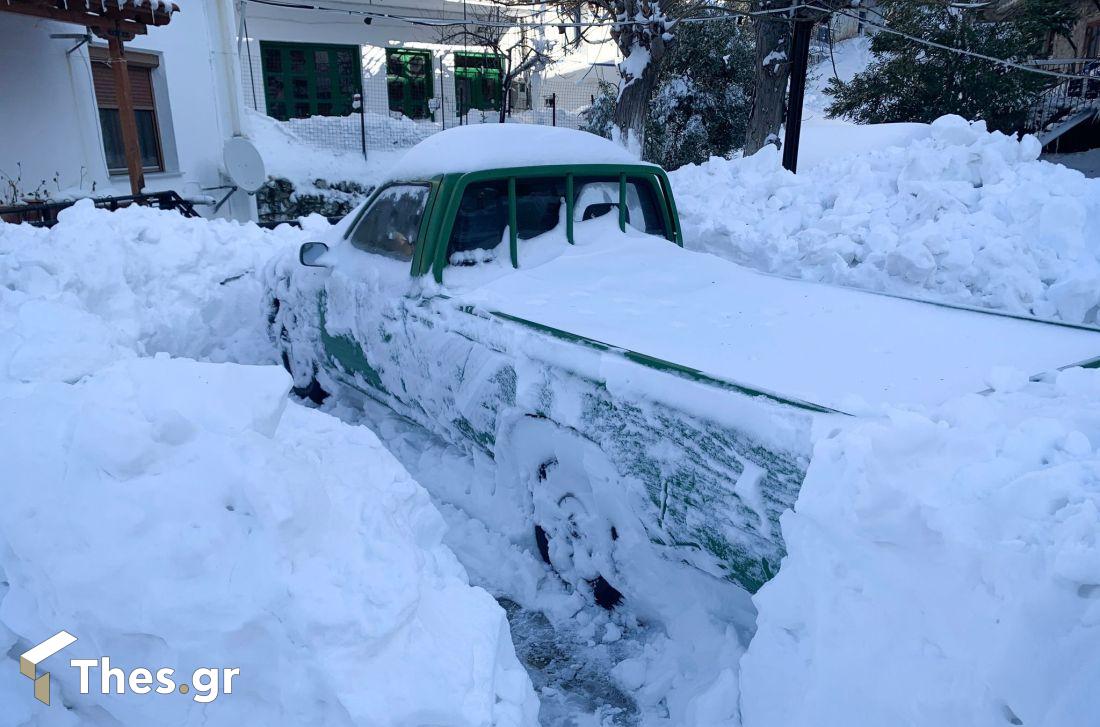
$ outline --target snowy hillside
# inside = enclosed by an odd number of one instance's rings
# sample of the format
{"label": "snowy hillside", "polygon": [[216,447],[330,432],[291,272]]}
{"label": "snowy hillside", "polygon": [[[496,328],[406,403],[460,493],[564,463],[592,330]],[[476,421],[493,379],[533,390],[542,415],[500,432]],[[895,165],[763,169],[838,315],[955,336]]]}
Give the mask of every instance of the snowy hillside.
{"label": "snowy hillside", "polygon": [[6,464],[0,498],[0,650],[17,654],[63,627],[79,638],[68,652],[86,658],[106,654],[127,668],[165,664],[182,673],[213,664],[241,669],[232,693],[214,707],[183,697],[78,695],[75,669],[54,668],[53,698],[71,708],[40,711],[27,701],[25,680],[0,680],[6,724],[392,724],[533,725],[539,708],[528,677],[516,658],[504,612],[484,590],[469,587],[465,570],[443,543],[444,521],[425,493],[371,432],[288,401],[290,378],[281,368],[195,361],[268,359],[255,267],[300,232],[266,233],[251,225],[193,220],[144,208],[109,214],[82,203],[64,213],[53,231],[0,224],[0,456]]}

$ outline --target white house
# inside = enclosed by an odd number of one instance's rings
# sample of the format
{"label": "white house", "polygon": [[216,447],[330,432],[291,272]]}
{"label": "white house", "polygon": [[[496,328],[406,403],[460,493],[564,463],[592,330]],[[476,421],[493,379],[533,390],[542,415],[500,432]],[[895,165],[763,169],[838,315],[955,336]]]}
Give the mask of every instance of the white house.
{"label": "white house", "polygon": [[[107,3],[83,0],[7,0],[0,4],[0,104],[0,205],[76,194],[100,196],[129,195],[131,191],[119,112],[120,98],[106,41],[117,25],[123,39],[140,150],[140,166],[146,191],[174,190],[187,197],[224,196],[227,180],[222,151],[225,140],[242,133],[241,89],[236,50],[235,14],[231,0],[129,0]],[[217,213],[242,219],[255,218],[255,203],[241,192],[233,194]],[[198,206],[200,213],[212,215],[212,205]]]}
{"label": "white house", "polygon": [[[256,201],[242,191],[232,192],[222,153],[226,140],[249,134],[249,107],[287,122],[299,137],[329,148],[358,147],[360,120],[366,123],[369,146],[407,147],[443,127],[497,119],[502,104],[512,110],[512,120],[576,126],[578,109],[589,103],[599,79],[613,76],[613,43],[583,47],[542,73],[531,74],[506,89],[501,82],[503,62],[490,48],[465,43],[461,26],[442,28],[425,20],[485,18],[487,6],[467,0],[399,0],[377,4],[363,0],[326,0],[315,5],[269,0],[0,0],[0,206],[85,196],[108,197],[172,190],[193,201],[201,215],[256,219]],[[108,38],[120,38],[119,63],[114,63]],[[133,108],[134,124],[128,128],[121,107]],[[367,114],[352,114],[357,93]],[[227,197],[219,208],[210,201]]]}

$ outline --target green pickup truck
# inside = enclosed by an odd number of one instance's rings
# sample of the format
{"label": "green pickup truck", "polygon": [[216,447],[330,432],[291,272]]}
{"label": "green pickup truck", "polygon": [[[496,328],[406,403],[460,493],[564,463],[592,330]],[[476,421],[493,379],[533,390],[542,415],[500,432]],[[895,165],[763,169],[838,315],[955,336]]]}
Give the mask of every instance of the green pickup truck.
{"label": "green pickup truck", "polygon": [[986,388],[985,376],[1000,364],[1033,374],[1090,361],[1100,353],[1100,335],[1093,330],[766,276],[714,257],[684,250],[670,181],[661,168],[635,161],[621,147],[583,132],[516,125],[489,125],[441,132],[410,150],[366,202],[321,240],[272,262],[267,272],[271,333],[300,394],[319,401],[330,394],[346,402],[369,396],[460,447],[494,458],[498,475],[492,498],[515,515],[508,534],[517,544],[537,550],[567,582],[607,608],[635,594],[635,569],[660,561],[689,564],[754,592],[777,571],[784,552],[779,517],[794,504],[816,440],[885,405],[927,405]]}

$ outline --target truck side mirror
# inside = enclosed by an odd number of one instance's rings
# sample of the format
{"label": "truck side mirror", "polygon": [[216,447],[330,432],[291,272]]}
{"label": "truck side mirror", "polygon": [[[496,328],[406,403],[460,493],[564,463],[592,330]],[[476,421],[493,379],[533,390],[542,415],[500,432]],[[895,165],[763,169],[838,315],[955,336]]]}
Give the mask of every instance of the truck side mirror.
{"label": "truck side mirror", "polygon": [[309,267],[332,267],[319,261],[330,250],[326,243],[319,242],[307,242],[301,245],[299,252],[299,261],[301,265]]}

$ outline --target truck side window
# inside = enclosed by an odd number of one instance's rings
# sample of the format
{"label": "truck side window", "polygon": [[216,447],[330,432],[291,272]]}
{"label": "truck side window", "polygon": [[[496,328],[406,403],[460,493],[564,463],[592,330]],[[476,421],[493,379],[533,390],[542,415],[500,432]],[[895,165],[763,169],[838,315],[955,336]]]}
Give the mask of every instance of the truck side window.
{"label": "truck side window", "polygon": [[[574,215],[577,222],[608,214],[618,214],[619,180],[615,177],[585,177],[575,179],[575,200]],[[626,189],[627,215],[627,224],[644,233],[664,236],[668,235],[652,184],[649,179],[632,177],[627,179]]]}
{"label": "truck side window", "polygon": [[[469,253],[479,250],[492,250],[506,240],[505,234],[508,223],[508,180],[492,180],[468,185],[463,194],[456,216],[448,245],[447,256],[449,261],[455,253]],[[463,261],[469,264],[476,260],[483,259],[475,256],[463,255]]]}
{"label": "truck side window", "polygon": [[[492,250],[508,239],[508,180],[493,180],[467,185],[457,212],[447,251],[448,260],[457,264],[470,264],[487,259],[484,255],[471,254],[477,250]],[[517,238],[529,239],[548,232],[558,226],[565,193],[565,178],[520,178],[516,180],[516,206]]]}
{"label": "truck side window", "polygon": [[550,231],[557,227],[561,218],[561,211],[565,196],[565,178],[518,178],[516,184],[517,222],[517,235],[519,239],[530,239]]}
{"label": "truck side window", "polygon": [[352,245],[361,250],[405,261],[412,259],[430,188],[424,185],[393,185],[382,190],[349,232],[348,238]]}

